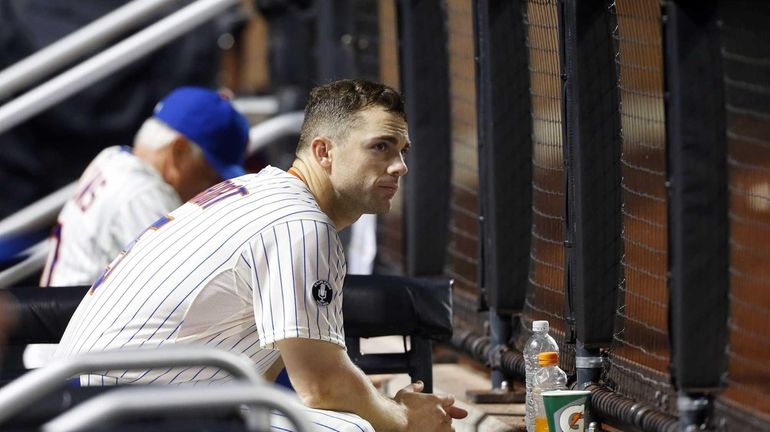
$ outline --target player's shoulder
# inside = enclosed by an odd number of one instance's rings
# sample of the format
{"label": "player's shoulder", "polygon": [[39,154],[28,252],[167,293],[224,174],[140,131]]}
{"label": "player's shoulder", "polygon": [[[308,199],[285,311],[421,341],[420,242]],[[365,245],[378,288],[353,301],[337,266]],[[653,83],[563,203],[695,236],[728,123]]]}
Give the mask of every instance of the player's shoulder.
{"label": "player's shoulder", "polygon": [[235,180],[247,182],[250,192],[258,195],[271,197],[271,204],[276,208],[270,208],[270,214],[272,221],[264,225],[261,231],[270,230],[275,227],[284,226],[290,226],[293,230],[308,229],[316,227],[332,230],[336,233],[334,225],[330,218],[323,212],[305,183],[296,177],[278,168],[269,166],[257,173],[244,176]]}
{"label": "player's shoulder", "polygon": [[116,146],[103,151],[104,157],[101,167],[104,174],[112,184],[112,186],[121,189],[121,193],[131,194],[149,188],[154,190],[165,183],[160,173],[154,168],[140,158],[134,155],[130,147],[122,146]]}
{"label": "player's shoulder", "polygon": [[320,208],[305,183],[296,177],[272,166],[268,166],[256,174],[250,174],[231,180],[235,184],[244,187],[248,195],[261,202],[279,206],[284,210],[297,207],[306,207],[320,212]]}
{"label": "player's shoulder", "polygon": [[268,166],[256,173],[249,174],[233,179],[233,181],[255,189],[272,186],[283,186],[287,188],[300,189],[305,189],[304,184],[295,177],[283,170],[272,166]]}
{"label": "player's shoulder", "polygon": [[92,161],[92,165],[96,165],[113,164],[117,162],[122,164],[135,159],[139,159],[133,154],[132,148],[128,146],[110,146],[102,149]]}

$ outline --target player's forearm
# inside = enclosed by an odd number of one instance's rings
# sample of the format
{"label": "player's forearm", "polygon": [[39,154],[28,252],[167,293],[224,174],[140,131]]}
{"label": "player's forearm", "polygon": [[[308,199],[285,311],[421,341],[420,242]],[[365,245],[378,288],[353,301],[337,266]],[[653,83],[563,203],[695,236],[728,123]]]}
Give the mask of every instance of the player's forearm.
{"label": "player's forearm", "polygon": [[365,375],[353,366],[353,370],[341,369],[320,384],[302,391],[297,390],[305,405],[313,408],[353,412],[370,422],[377,432],[405,432],[407,422],[405,408],[391,399],[384,396],[377,391]]}

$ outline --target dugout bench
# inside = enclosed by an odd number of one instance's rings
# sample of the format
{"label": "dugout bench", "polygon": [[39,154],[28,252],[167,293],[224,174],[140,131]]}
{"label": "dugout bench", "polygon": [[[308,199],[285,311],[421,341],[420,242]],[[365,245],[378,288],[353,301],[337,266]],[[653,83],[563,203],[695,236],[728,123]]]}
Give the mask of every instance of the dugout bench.
{"label": "dugout bench", "polygon": [[[425,392],[432,392],[432,341],[447,341],[452,335],[452,280],[445,278],[420,278],[384,275],[348,275],[345,280],[343,309],[347,349],[352,361],[368,374],[383,373],[408,373],[413,381],[422,380],[425,384]],[[21,346],[32,343],[55,343],[59,341],[70,319],[89,286],[50,288],[16,287],[6,290],[14,298],[11,304],[18,321],[9,334],[8,346]],[[24,425],[39,424],[85,400],[109,390],[104,388],[66,388],[45,398],[17,419]],[[360,350],[360,338],[398,335],[409,341],[409,349],[398,353],[363,354]],[[26,371],[3,371],[6,378],[17,376]]]}

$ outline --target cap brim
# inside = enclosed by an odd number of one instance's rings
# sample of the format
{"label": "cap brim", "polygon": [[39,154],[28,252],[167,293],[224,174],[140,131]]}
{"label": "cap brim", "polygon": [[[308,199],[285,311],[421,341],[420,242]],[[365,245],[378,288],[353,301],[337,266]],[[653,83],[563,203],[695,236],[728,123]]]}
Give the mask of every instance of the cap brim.
{"label": "cap brim", "polygon": [[209,155],[207,151],[203,150],[204,157],[208,163],[219,175],[223,180],[225,180],[241,176],[247,173],[241,165],[229,165],[221,164],[216,160]]}
{"label": "cap brim", "polygon": [[228,166],[221,169],[215,169],[224,181],[225,180],[241,176],[246,174],[246,171],[240,166]]}

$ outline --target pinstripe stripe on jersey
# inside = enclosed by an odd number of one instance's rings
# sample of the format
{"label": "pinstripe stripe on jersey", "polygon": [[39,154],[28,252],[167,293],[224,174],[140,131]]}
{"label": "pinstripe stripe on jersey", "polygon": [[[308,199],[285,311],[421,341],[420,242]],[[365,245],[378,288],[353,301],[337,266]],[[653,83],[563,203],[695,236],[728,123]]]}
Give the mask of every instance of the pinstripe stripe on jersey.
{"label": "pinstripe stripe on jersey", "polygon": [[[320,280],[319,269],[320,249],[319,245],[320,245],[318,234],[318,228],[317,223],[318,222],[314,221],[314,227],[316,242],[316,276],[315,280]],[[316,308],[316,320],[317,328],[319,332],[320,337],[320,309]]]}
{"label": "pinstripe stripe on jersey", "polygon": [[[255,271],[253,274],[257,284],[257,288],[256,293],[258,294],[260,303],[260,309],[264,308],[261,291],[261,286],[259,280],[259,272]],[[252,256],[252,262],[254,266],[253,268],[257,270],[257,266],[254,260],[254,255],[253,248],[249,242],[249,249]],[[259,320],[260,325],[262,328],[262,334],[266,334],[263,320]],[[252,289],[253,293],[255,291]]]}
{"label": "pinstripe stripe on jersey", "polygon": [[[328,269],[326,280],[331,281],[332,258],[331,253],[331,240],[329,231],[328,226],[326,231],[327,237],[328,254],[327,263],[329,264]],[[328,311],[327,307],[326,311],[328,326],[328,331],[330,334],[334,332],[331,327],[331,320],[329,320]],[[336,292],[337,296],[339,293],[339,289]],[[336,317],[335,320],[336,322]]]}
{"label": "pinstripe stripe on jersey", "polygon": [[[303,261],[303,286],[306,287],[308,286],[307,273],[307,258],[306,235],[304,225],[305,221],[300,221],[300,226],[302,234],[302,239],[303,253],[302,257]],[[309,336],[312,338],[312,332],[310,326],[310,317],[308,312],[307,301],[307,295],[303,295],[303,304],[306,317]],[[320,331],[318,336],[320,337]]]}
{"label": "pinstripe stripe on jersey", "polygon": [[[281,261],[279,243],[277,238],[277,234],[275,230],[275,226],[272,227],[273,235],[275,242],[276,254],[276,258],[278,269],[279,286],[284,287],[283,278],[283,273],[281,267]],[[281,311],[284,317],[283,320],[285,323],[286,319],[286,306],[284,290],[280,289],[279,291],[281,295]],[[283,329],[284,338],[286,338],[286,329],[284,325]],[[269,257],[268,260],[269,263]]]}
{"label": "pinstripe stripe on jersey", "polygon": [[[299,330],[299,319],[297,305],[297,300],[296,289],[293,289],[292,292],[294,297],[294,301],[295,323],[297,323],[296,337],[300,337]],[[288,238],[289,252],[289,259],[292,260],[292,268],[293,266],[293,258],[294,256],[292,248],[291,233],[288,222],[286,222],[286,229]],[[296,287],[295,272],[291,272],[292,279],[291,283],[293,287]]]}
{"label": "pinstripe stripe on jersey", "polygon": [[[275,322],[273,310],[272,305],[271,294],[271,290],[267,289],[267,303],[271,306],[265,309],[270,313],[271,330],[271,334],[275,334]],[[267,269],[267,276],[268,282],[271,278],[270,269],[270,262],[268,258],[268,254],[266,248],[263,235],[260,232],[260,239],[264,253],[264,257],[266,258],[265,262]],[[261,293],[261,287],[260,290]]]}

